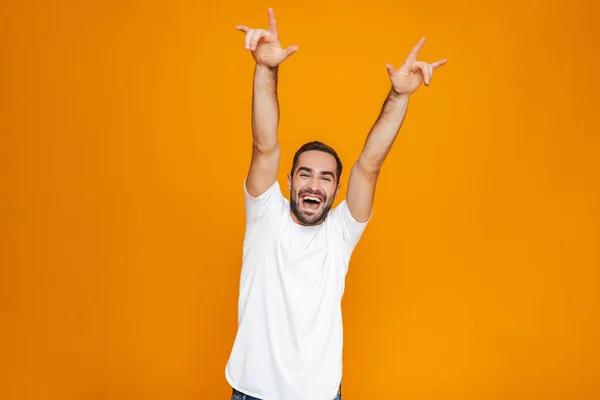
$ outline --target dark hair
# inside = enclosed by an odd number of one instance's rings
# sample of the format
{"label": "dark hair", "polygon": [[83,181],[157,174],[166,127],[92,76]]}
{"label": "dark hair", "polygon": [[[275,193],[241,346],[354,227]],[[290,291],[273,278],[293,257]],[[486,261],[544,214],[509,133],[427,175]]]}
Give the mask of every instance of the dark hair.
{"label": "dark hair", "polygon": [[337,176],[337,182],[339,182],[341,176],[342,170],[342,163],[335,150],[331,147],[321,142],[317,141],[312,141],[307,143],[306,143],[299,148],[295,154],[293,159],[293,163],[291,171],[291,176],[293,176],[298,163],[298,160],[301,154],[307,151],[315,150],[324,152],[330,154],[335,158],[337,165],[336,178]]}

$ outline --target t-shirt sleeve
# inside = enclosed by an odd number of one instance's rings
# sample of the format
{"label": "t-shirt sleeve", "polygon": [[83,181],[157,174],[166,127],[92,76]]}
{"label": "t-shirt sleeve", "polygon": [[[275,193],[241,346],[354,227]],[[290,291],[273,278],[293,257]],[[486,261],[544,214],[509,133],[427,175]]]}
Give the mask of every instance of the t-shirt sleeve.
{"label": "t-shirt sleeve", "polygon": [[263,193],[257,197],[252,197],[248,192],[245,179],[243,186],[244,186],[245,203],[246,223],[248,225],[258,221],[263,218],[270,212],[278,212],[283,202],[284,198],[277,180]]}
{"label": "t-shirt sleeve", "polygon": [[343,200],[332,212],[334,219],[341,229],[344,242],[348,245],[349,248],[352,252],[358,243],[372,216],[372,212],[366,222],[358,222],[352,215],[348,207],[346,200]]}

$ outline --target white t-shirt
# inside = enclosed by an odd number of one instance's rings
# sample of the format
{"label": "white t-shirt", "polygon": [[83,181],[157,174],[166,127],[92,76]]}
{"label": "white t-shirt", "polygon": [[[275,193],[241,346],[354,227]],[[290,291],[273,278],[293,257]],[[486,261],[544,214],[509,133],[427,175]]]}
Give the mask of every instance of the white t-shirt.
{"label": "white t-shirt", "polygon": [[244,182],[246,221],[238,306],[238,330],[225,371],[226,379],[232,387],[251,396],[266,400],[331,400],[335,397],[342,378],[342,358],[343,334],[341,304],[350,257],[368,222],[360,223],[351,216],[345,200],[331,210],[323,222],[316,226],[302,226],[292,221],[289,202],[283,195],[277,180],[266,192],[256,198],[249,196]]}

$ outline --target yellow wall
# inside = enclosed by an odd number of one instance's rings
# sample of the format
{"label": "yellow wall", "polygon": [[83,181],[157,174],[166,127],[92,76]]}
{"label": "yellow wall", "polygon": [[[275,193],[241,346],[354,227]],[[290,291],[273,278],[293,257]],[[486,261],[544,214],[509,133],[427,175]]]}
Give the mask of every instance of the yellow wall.
{"label": "yellow wall", "polygon": [[413,98],[405,125],[385,165],[377,190],[374,217],[352,259],[343,306],[345,322],[344,391],[346,399],[599,399],[600,148],[598,122],[598,3],[592,0],[483,2],[470,0],[410,2],[394,1],[289,1],[259,2],[67,1],[3,2],[0,8],[0,322],[0,399],[20,400],[225,399],[231,394],[223,373],[235,333],[243,219],[242,186],[250,156],[250,100],[253,64],[236,24],[266,27],[266,7],[275,8],[283,45],[299,44],[300,51],[282,66],[280,74],[282,185],[294,152],[303,142],[318,138],[337,148],[345,164],[343,185],[390,86],[385,63],[400,64],[421,35],[429,37],[421,58],[430,62],[446,56],[448,64],[435,72],[431,88],[422,88]]}

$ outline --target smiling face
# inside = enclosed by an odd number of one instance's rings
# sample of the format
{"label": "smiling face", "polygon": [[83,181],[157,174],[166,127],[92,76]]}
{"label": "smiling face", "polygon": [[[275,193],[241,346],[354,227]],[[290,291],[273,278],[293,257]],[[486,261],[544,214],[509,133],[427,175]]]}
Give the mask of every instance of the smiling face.
{"label": "smiling face", "polygon": [[302,225],[316,225],[322,222],[331,208],[340,186],[339,179],[336,175],[337,167],[336,159],[330,154],[317,150],[304,151],[299,157],[293,176],[288,175],[288,188],[290,192],[290,207],[294,221]]}

